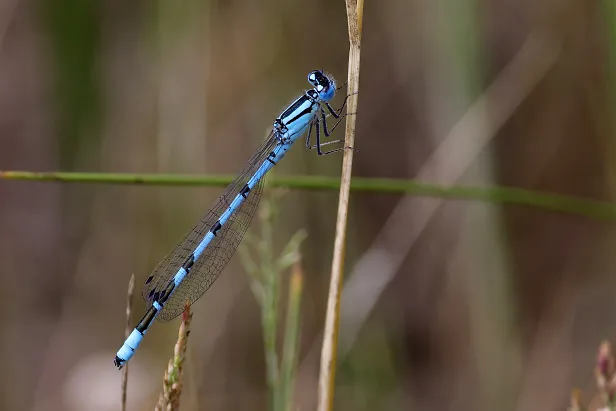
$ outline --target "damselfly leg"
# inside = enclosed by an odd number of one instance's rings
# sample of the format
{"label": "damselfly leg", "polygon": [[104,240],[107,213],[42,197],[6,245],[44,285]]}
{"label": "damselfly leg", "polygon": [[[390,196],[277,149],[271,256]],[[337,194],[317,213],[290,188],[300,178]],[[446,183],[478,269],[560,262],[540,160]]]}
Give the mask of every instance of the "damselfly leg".
{"label": "damselfly leg", "polygon": [[[323,152],[321,149],[322,146],[343,142],[340,139],[326,142],[321,142],[320,139],[321,126],[326,137],[329,137],[334,130],[338,127],[344,117],[355,114],[356,113],[347,113],[343,115],[341,114],[346,106],[350,94],[345,97],[345,98],[340,108],[336,110],[327,102],[323,102],[326,106],[330,114],[326,114],[321,104],[319,108],[321,116],[321,121],[318,117],[318,113],[311,124],[306,139],[306,148],[311,149],[316,148],[318,155],[325,155],[340,151],[346,148],[355,149],[351,147],[340,147],[329,151]],[[316,145],[312,146],[310,141],[311,137],[312,129],[315,124],[316,126]],[[327,121],[327,117],[332,116],[337,120],[331,129],[328,128]],[[335,90],[341,89],[341,86]],[[358,94],[356,92],[351,94]]]}

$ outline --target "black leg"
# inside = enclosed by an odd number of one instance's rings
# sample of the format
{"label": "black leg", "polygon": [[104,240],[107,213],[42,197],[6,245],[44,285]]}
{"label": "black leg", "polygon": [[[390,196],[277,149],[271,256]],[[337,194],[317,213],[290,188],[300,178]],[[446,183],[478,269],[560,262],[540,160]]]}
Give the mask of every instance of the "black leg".
{"label": "black leg", "polygon": [[335,125],[333,126],[331,130],[328,130],[325,111],[321,106],[320,108],[323,126],[323,130],[326,136],[329,137],[330,135],[337,127],[341,122],[344,117],[337,116],[337,121]]}
{"label": "black leg", "polygon": [[[346,95],[344,100],[343,103],[339,109],[333,109],[333,107],[328,103],[330,102],[324,102],[332,116],[336,117],[334,118],[339,118],[339,117],[346,106],[348,99],[349,98],[351,94],[347,94],[349,95]],[[354,94],[358,94],[358,92],[354,92],[356,93],[351,93]]]}
{"label": "black leg", "polygon": [[340,113],[344,107],[345,103],[346,105],[346,100],[345,98],[345,102],[338,112],[332,108],[330,104],[328,102],[324,102],[332,116],[337,119],[340,117]]}
{"label": "black leg", "polygon": [[[321,143],[320,140],[320,122],[317,117],[311,124],[308,135],[307,140],[306,148],[309,149],[313,149],[327,145],[333,144],[341,142],[341,140],[328,141],[328,142]],[[319,143],[318,147],[317,145],[312,146],[309,144],[310,134],[312,130],[312,128],[316,123],[316,129],[319,134]]]}
{"label": "black leg", "polygon": [[342,112],[345,107],[349,96],[347,95],[344,100],[342,106],[337,110],[333,109],[333,107],[328,103],[330,102],[324,102],[332,116],[333,116],[338,119],[340,117],[340,113]]}
{"label": "black leg", "polygon": [[[323,152],[321,151],[320,132],[320,123],[317,116],[316,121],[316,146],[318,155],[326,155],[346,149],[344,148],[346,147],[340,147],[329,151]],[[338,141],[334,141],[328,143],[332,143],[333,143],[341,141],[339,139]],[[326,127],[324,124],[324,131]],[[322,112],[322,113],[324,117],[324,112]]]}
{"label": "black leg", "polygon": [[310,125],[310,127],[307,135],[306,142],[306,147],[307,149],[311,149],[310,138],[311,140],[311,135],[314,123],[315,122],[311,122]]}
{"label": "black leg", "polygon": [[[311,123],[306,141],[306,148],[311,149],[316,148],[318,155],[325,155],[343,150],[347,148],[358,151],[351,147],[340,147],[329,151],[323,152],[320,147],[327,145],[340,142],[343,140],[337,140],[321,143],[320,139],[321,123],[322,121],[323,131],[326,137],[329,137],[341,122],[343,118],[350,114],[340,115],[346,106],[349,96],[347,94],[341,107],[337,111],[327,102],[323,102],[332,116],[338,120],[330,130],[327,125],[327,116],[322,106],[319,107],[321,114],[321,120],[319,120],[318,115],[315,117],[314,122]],[[316,145],[311,147],[310,140],[313,125],[316,125]],[[344,84],[336,89],[337,91],[345,85]]]}

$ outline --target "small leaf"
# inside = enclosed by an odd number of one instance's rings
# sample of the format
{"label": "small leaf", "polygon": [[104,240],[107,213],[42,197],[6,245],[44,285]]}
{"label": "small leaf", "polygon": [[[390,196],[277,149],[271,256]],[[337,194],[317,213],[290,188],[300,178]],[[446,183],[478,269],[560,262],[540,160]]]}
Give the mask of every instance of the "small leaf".
{"label": "small leaf", "polygon": [[257,266],[254,260],[251,256],[248,247],[240,245],[238,251],[242,265],[248,274],[253,278],[258,279],[259,271]]}
{"label": "small leaf", "polygon": [[292,237],[287,244],[280,257],[276,263],[276,267],[279,272],[285,270],[297,262],[299,257],[299,250],[301,243],[307,236],[307,234],[305,230],[302,229],[297,232]]}

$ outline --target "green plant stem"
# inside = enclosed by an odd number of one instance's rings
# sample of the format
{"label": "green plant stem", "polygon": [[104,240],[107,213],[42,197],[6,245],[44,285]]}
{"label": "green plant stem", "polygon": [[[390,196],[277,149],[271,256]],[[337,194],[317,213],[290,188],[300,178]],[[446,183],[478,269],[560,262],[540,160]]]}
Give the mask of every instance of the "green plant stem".
{"label": "green plant stem", "polygon": [[[375,178],[355,178],[351,182],[351,190],[358,192],[370,192],[388,194],[403,194],[442,198],[454,200],[468,200],[495,203],[521,205],[553,211],[580,215],[597,220],[616,221],[616,204],[577,197],[567,196],[517,188],[497,187],[446,186],[411,180]],[[222,175],[129,174],[113,173],[30,172],[26,171],[0,171],[0,180],[16,180],[46,182],[87,183],[141,185],[187,186],[203,186],[224,187],[231,182],[234,176]],[[278,177],[268,179],[268,187],[310,190],[338,190],[340,186],[340,179],[323,176],[293,176],[291,177]]]}
{"label": "green plant stem", "polygon": [[278,286],[278,274],[274,267],[272,245],[273,247],[273,234],[272,229],[274,214],[272,209],[273,205],[270,199],[263,204],[262,211],[261,226],[261,236],[258,247],[261,260],[261,269],[263,285],[263,291],[262,318],[264,338],[264,346],[267,378],[270,391],[270,399],[269,403],[272,410],[276,411],[279,409],[276,399],[279,386],[278,358],[276,350]]}
{"label": "green plant stem", "polygon": [[289,289],[285,331],[281,364],[280,381],[278,399],[280,406],[279,410],[290,411],[292,407],[293,389],[295,384],[295,380],[298,358],[297,351],[299,338],[300,318],[300,307],[302,291],[303,277],[301,263],[298,261],[293,268],[289,284]]}

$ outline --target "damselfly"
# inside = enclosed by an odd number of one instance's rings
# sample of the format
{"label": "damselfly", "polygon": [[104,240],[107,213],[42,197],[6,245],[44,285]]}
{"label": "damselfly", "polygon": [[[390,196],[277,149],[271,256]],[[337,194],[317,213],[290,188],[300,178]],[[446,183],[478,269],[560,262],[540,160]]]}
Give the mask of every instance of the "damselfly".
{"label": "damselfly", "polygon": [[[298,98],[274,120],[272,131],[248,162],[242,171],[226,189],[224,193],[207,213],[159,264],[147,279],[143,289],[143,296],[148,305],[148,310],[117,353],[114,363],[119,369],[131,358],[156,317],[160,321],[168,321],[181,314],[187,301],[193,303],[209,289],[231,258],[248,228],[260,200],[263,188],[263,178],[307,130],[306,148],[316,148],[319,155],[329,154],[345,148],[340,147],[324,152],[320,146],[340,141],[321,143],[321,129],[327,137],[342,120],[341,114],[346,104],[346,97],[340,109],[334,110],[329,103],[338,89],[333,78],[319,69],[309,73],[308,80],[313,87]],[[330,131],[327,126],[327,116],[323,105],[337,121]],[[316,134],[316,145],[311,147],[310,138],[314,127]]]}

